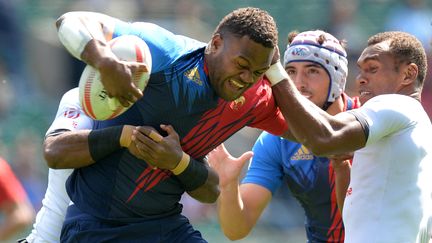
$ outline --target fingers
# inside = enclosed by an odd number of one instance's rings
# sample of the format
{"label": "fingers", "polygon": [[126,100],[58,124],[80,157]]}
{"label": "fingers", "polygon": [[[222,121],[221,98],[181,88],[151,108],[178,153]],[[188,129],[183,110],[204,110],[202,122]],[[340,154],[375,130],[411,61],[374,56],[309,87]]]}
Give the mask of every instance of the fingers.
{"label": "fingers", "polygon": [[225,153],[229,155],[230,155],[228,151],[224,145],[224,143],[220,144],[217,148],[221,150]]}
{"label": "fingers", "polygon": [[162,141],[163,139],[163,137],[154,129],[150,127],[141,126],[136,128],[133,133],[135,139],[140,142],[142,143],[155,144]]}
{"label": "fingers", "polygon": [[169,137],[173,137],[177,139],[178,141],[179,137],[179,136],[175,130],[174,130],[173,126],[169,125],[167,125],[161,124],[160,127],[167,132],[167,133]]}
{"label": "fingers", "polygon": [[[137,135],[139,135],[139,133],[141,133],[147,137],[151,138],[154,142],[160,142],[162,141],[164,137],[157,132],[154,128],[146,126],[139,126],[141,127],[137,127]],[[160,125],[161,129],[162,129],[167,132],[168,136],[168,137],[172,136],[178,139],[179,137],[175,130],[174,130],[173,126],[169,125],[162,125],[164,124]],[[142,138],[142,136],[138,136],[136,137],[138,138]]]}
{"label": "fingers", "polygon": [[135,86],[135,84],[131,83],[127,89],[118,99],[122,106],[127,107],[128,107],[132,104],[134,104],[137,100],[143,96],[142,91]]}
{"label": "fingers", "polygon": [[130,62],[130,64],[131,64],[133,68],[133,72],[137,71],[140,72],[149,72],[149,70],[146,64],[145,63],[135,62]]}
{"label": "fingers", "polygon": [[136,86],[134,83],[130,83],[130,86],[128,90],[129,91],[127,95],[128,95],[129,101],[132,101],[132,103],[136,102],[139,98],[140,99],[143,95],[142,91],[138,88]]}
{"label": "fingers", "polygon": [[[116,101],[118,101],[113,104],[113,107],[110,106],[110,109],[115,110],[118,106],[119,104],[124,107],[128,107],[132,104],[136,102],[137,98],[130,92],[123,92],[123,94],[122,95],[114,94],[110,93],[109,96],[111,99]],[[133,90],[135,89],[130,89]]]}

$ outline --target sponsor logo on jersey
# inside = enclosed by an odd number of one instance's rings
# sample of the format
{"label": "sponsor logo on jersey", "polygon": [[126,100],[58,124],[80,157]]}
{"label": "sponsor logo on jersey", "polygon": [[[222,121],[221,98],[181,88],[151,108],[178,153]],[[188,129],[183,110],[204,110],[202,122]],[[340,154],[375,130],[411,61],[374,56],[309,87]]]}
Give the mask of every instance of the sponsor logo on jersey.
{"label": "sponsor logo on jersey", "polygon": [[296,152],[292,157],[291,155],[291,160],[311,160],[313,159],[313,155],[307,148],[302,145]]}
{"label": "sponsor logo on jersey", "polygon": [[68,108],[64,111],[63,116],[67,118],[74,119],[78,118],[80,115],[80,113],[78,109],[71,107],[73,108]]}
{"label": "sponsor logo on jersey", "polygon": [[195,67],[185,72],[184,74],[188,79],[201,86],[202,86],[203,83],[200,77],[199,70],[198,72],[198,67]]}
{"label": "sponsor logo on jersey", "polygon": [[347,189],[346,196],[348,196],[352,195],[352,187],[350,187]]}

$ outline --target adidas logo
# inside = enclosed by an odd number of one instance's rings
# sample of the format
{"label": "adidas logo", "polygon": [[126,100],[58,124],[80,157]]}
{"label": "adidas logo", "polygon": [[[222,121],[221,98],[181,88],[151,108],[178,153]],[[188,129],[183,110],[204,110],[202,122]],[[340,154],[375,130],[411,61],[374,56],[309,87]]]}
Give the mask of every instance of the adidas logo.
{"label": "adidas logo", "polygon": [[291,155],[291,160],[311,160],[313,159],[313,155],[307,148],[302,145],[296,152],[292,157]]}

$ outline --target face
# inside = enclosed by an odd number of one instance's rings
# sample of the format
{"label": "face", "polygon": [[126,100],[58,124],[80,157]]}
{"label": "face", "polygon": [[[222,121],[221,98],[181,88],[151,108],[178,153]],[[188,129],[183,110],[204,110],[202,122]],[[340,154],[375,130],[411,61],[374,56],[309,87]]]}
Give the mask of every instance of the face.
{"label": "face", "polygon": [[251,40],[248,36],[238,37],[231,34],[224,34],[223,37],[218,34],[213,37],[206,58],[209,72],[210,82],[212,86],[220,97],[225,100],[230,101],[234,100],[241,96],[245,91],[258,81],[269,67],[274,52],[274,48],[267,48]]}
{"label": "face", "polygon": [[403,77],[401,70],[397,71],[395,65],[395,60],[389,52],[389,42],[381,42],[366,48],[362,53],[357,62],[359,69],[359,73],[357,76],[356,80],[360,101],[363,103],[372,98],[378,95],[385,94],[397,93],[401,87],[401,84]]}
{"label": "face", "polygon": [[308,62],[293,62],[289,63],[284,67],[290,77],[294,82],[297,88],[301,94],[310,100],[319,107],[323,107],[326,102],[330,84],[330,78],[325,69],[320,65],[312,62]]}

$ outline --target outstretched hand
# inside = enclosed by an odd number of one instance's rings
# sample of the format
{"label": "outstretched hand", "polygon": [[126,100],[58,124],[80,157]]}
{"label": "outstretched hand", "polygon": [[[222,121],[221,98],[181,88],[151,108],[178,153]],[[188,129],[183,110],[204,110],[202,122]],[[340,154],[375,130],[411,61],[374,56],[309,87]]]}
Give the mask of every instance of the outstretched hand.
{"label": "outstretched hand", "polygon": [[231,155],[227,150],[223,144],[221,144],[208,154],[208,161],[211,167],[218,173],[219,177],[219,185],[222,187],[226,186],[232,183],[238,184],[239,179],[242,169],[247,161],[251,159],[253,155],[253,151],[244,152],[240,157],[236,158]]}

